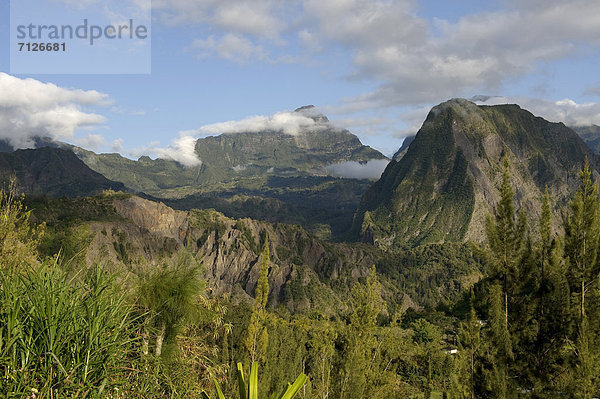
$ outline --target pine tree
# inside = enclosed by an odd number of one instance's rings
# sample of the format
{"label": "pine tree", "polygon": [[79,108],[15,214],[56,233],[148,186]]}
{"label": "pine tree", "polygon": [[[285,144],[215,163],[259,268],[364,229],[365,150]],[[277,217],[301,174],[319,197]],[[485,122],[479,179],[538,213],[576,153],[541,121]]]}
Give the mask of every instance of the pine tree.
{"label": "pine tree", "polygon": [[264,364],[265,358],[268,342],[268,333],[266,324],[267,320],[267,313],[266,309],[269,292],[268,275],[270,263],[269,241],[267,236],[265,240],[260,267],[259,276],[257,283],[255,295],[255,300],[248,329],[248,333],[245,344],[250,356],[251,364],[258,360]]}
{"label": "pine tree", "polygon": [[568,317],[569,301],[569,290],[566,278],[562,241],[559,237],[553,239],[551,230],[552,218],[550,207],[550,197],[546,186],[539,225],[540,236],[537,248],[538,277],[537,282],[537,313],[535,317],[535,323],[538,328],[533,350],[529,351],[534,356],[529,364],[535,364],[535,367],[527,367],[526,371],[530,372],[534,391],[544,395],[552,390],[552,385],[558,375],[564,371],[559,365],[564,363],[562,350]]}
{"label": "pine tree", "polygon": [[471,298],[470,303],[471,305],[468,319],[460,324],[458,336],[458,354],[457,358],[458,368],[457,379],[454,384],[457,397],[474,399],[476,397],[477,369],[482,344],[481,329],[482,325],[476,314],[473,304],[473,293],[471,293]]}
{"label": "pine tree", "polygon": [[547,270],[548,269],[547,265],[550,259],[552,247],[551,232],[551,214],[548,188],[546,185],[542,206],[542,212],[540,222],[539,267],[539,271],[540,275],[539,280],[539,315],[540,321],[543,317],[545,312],[545,295],[548,291]]}
{"label": "pine tree", "polygon": [[510,181],[510,165],[506,149],[504,150],[502,183],[499,188],[500,199],[495,209],[493,217],[488,217],[486,225],[486,231],[493,269],[492,281],[497,281],[499,285],[493,284],[489,293],[490,308],[488,318],[490,326],[490,342],[497,344],[497,349],[493,353],[500,358],[493,359],[493,383],[497,397],[504,398],[508,393],[509,385],[509,364],[513,358],[513,349],[510,334],[510,310],[511,298],[520,281],[521,273],[520,267],[524,257],[526,246],[526,216],[523,209],[516,215],[514,200],[514,194]]}
{"label": "pine tree", "polygon": [[507,329],[509,322],[509,298],[511,289],[518,272],[518,268],[522,258],[525,241],[526,227],[526,216],[523,208],[517,217],[515,213],[514,194],[510,181],[509,162],[506,152],[502,163],[504,168],[500,190],[500,200],[494,212],[494,217],[487,217],[486,230],[488,242],[494,261],[494,270],[497,276],[501,280],[504,298],[504,322]]}
{"label": "pine tree", "polygon": [[575,292],[579,293],[579,314],[580,330],[582,330],[583,323],[586,316],[585,301],[586,295],[595,277],[590,275],[597,262],[598,241],[600,236],[598,184],[592,181],[589,163],[586,157],[584,168],[580,172],[580,186],[573,199],[570,203],[570,217],[565,219],[564,225],[565,229],[565,252],[571,262],[571,277]]}
{"label": "pine tree", "polygon": [[375,267],[371,267],[369,275],[365,284],[356,283],[352,288],[350,323],[346,329],[346,343],[344,351],[341,355],[341,378],[339,398],[362,398],[370,377],[378,343],[375,333],[377,322],[377,317],[383,309],[384,304],[381,298],[381,287],[375,271]]}
{"label": "pine tree", "polygon": [[591,397],[593,388],[593,381],[596,377],[597,363],[594,359],[595,346],[590,345],[591,334],[586,305],[586,297],[598,279],[597,266],[598,256],[598,247],[600,236],[600,205],[598,184],[593,181],[587,157],[584,166],[580,173],[580,186],[573,199],[570,203],[570,211],[569,216],[564,218],[565,236],[565,253],[569,262],[569,276],[571,291],[577,295],[578,309],[578,328],[574,338],[575,346],[576,368],[573,381],[574,393],[576,397],[587,398]]}
{"label": "pine tree", "polygon": [[489,290],[488,304],[489,308],[488,315],[488,321],[487,337],[490,369],[486,379],[489,385],[492,397],[502,399],[510,397],[511,389],[509,382],[509,363],[514,357],[511,337],[507,326],[505,322],[504,311],[504,295],[500,285],[494,284]]}

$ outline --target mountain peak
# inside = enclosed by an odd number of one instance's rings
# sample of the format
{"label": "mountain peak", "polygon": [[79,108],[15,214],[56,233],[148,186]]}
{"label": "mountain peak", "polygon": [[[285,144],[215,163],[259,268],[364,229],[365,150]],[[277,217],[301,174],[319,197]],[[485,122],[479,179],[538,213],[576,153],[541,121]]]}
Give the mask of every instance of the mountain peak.
{"label": "mountain peak", "polygon": [[299,113],[314,120],[315,122],[324,124],[329,123],[329,119],[325,115],[318,111],[318,109],[313,105],[307,105],[298,108],[293,112]]}
{"label": "mountain peak", "polygon": [[559,203],[565,203],[576,188],[578,172],[587,156],[595,169],[599,165],[598,160],[577,134],[563,124],[549,122],[513,104],[488,106],[479,106],[465,99],[453,99],[433,107],[418,133],[402,157],[396,162],[391,162],[381,178],[364,196],[355,219],[354,233],[362,238],[385,246],[471,240],[480,241],[484,235],[485,219],[498,201],[497,187],[501,177],[503,155],[507,153],[511,163],[511,175],[516,197],[534,219],[539,216],[540,200],[547,184],[551,196]]}

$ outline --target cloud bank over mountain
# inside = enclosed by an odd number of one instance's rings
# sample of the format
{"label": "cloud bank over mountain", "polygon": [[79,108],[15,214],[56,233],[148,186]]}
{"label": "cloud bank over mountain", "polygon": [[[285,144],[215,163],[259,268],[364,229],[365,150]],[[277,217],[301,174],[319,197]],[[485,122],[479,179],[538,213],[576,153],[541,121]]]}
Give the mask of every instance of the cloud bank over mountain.
{"label": "cloud bank over mountain", "polygon": [[[108,105],[109,101],[108,95],[92,90],[80,90],[63,88],[51,83],[45,83],[31,78],[23,79],[0,72],[0,139],[7,140],[14,148],[32,148],[34,137],[49,137],[56,140],[72,140],[76,131],[97,128],[106,121],[105,117],[87,110],[91,107]],[[99,137],[89,135],[82,141],[98,143]]]}
{"label": "cloud bank over mountain", "polygon": [[536,115],[553,122],[562,122],[568,126],[579,126],[600,125],[600,103],[578,103],[570,99],[565,99],[557,101],[553,101],[523,97],[485,96],[475,96],[472,100],[479,104],[487,105],[510,104],[517,104],[522,108],[526,109]]}
{"label": "cloud bank over mountain", "polygon": [[326,169],[335,176],[346,178],[363,179],[379,179],[389,162],[389,160],[380,160],[372,159],[365,163],[352,161],[331,165],[326,168]]}
{"label": "cloud bank over mountain", "polygon": [[235,121],[229,121],[211,124],[203,126],[194,131],[185,133],[193,133],[198,136],[202,136],[224,134],[247,133],[253,133],[267,131],[279,132],[290,135],[296,136],[302,133],[327,129],[332,127],[327,123],[314,118],[314,114],[309,111],[303,112],[282,111],[270,116],[253,116]]}
{"label": "cloud bank over mountain", "polygon": [[269,116],[260,115],[248,117],[240,120],[234,120],[205,125],[195,130],[181,131],[178,138],[172,141],[171,145],[164,147],[153,145],[135,150],[134,155],[151,155],[161,158],[174,160],[187,167],[200,166],[202,162],[195,152],[195,145],[198,138],[212,135],[267,132],[277,132],[293,136],[298,136],[302,134],[329,129],[336,129],[313,107],[292,111],[282,111]]}

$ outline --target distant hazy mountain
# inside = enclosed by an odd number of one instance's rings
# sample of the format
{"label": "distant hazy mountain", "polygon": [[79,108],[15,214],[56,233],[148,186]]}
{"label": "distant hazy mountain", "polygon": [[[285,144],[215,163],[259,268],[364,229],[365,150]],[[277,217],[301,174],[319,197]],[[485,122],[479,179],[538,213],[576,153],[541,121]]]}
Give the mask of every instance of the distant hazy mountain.
{"label": "distant hazy mountain", "polygon": [[571,127],[586,143],[596,154],[600,154],[600,126],[594,125],[589,126],[585,126]]}
{"label": "distant hazy mountain", "polygon": [[501,177],[503,152],[508,151],[516,197],[533,217],[539,216],[543,189],[547,185],[553,200],[557,204],[566,202],[578,184],[578,173],[587,155],[595,168],[598,164],[597,158],[577,134],[563,124],[548,122],[515,105],[479,106],[464,99],[454,99],[434,107],[404,155],[398,160],[390,163],[380,179],[364,195],[354,221],[353,231],[356,237],[385,246],[452,241],[483,240],[485,219],[498,199],[497,188]]}
{"label": "distant hazy mountain", "polygon": [[410,145],[414,140],[416,136],[415,135],[411,136],[406,136],[401,146],[397,152],[393,155],[392,159],[396,161],[399,161],[406,153]]}
{"label": "distant hazy mountain", "polygon": [[0,152],[0,180],[6,182],[12,175],[17,176],[18,188],[27,194],[44,195],[54,197],[67,196],[72,197],[92,195],[107,189],[124,190],[125,186],[121,183],[111,181],[88,167],[71,151],[57,148],[44,147],[39,149],[18,150],[13,152]]}

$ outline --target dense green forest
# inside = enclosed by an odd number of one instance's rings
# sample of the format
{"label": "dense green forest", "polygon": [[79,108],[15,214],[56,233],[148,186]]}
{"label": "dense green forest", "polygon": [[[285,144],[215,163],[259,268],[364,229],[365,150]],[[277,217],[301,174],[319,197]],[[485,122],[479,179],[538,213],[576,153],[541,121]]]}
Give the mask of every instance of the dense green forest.
{"label": "dense green forest", "polygon": [[[563,211],[561,234],[552,234],[552,199],[546,192],[539,219],[532,223],[521,205],[515,201],[508,162],[505,157],[499,202],[486,222],[486,244],[458,246],[446,253],[430,246],[410,250],[412,258],[428,258],[441,270],[446,262],[477,261],[486,266],[474,287],[453,298],[430,297],[425,306],[406,310],[385,295],[385,283],[402,285],[423,275],[403,269],[403,260],[382,264],[354,283],[342,310],[326,316],[317,311],[291,313],[285,306],[268,306],[271,251],[268,235],[261,242],[260,273],[251,303],[209,294],[201,277],[202,261],[185,248],[156,268],[137,268],[134,277],[125,278],[104,268],[102,263],[88,268],[78,255],[78,244],[85,241],[85,233],[59,246],[60,233],[33,219],[12,185],[0,191],[0,395],[11,398],[33,397],[194,398],[204,393],[217,398],[216,385],[232,399],[247,394],[238,390],[239,362],[245,374],[258,381],[258,398],[275,398],[300,375],[309,376],[296,395],[300,398],[544,398],[560,397],[591,398],[600,395],[600,258],[600,196],[587,161],[580,173],[580,187]],[[455,252],[466,247],[473,255],[436,259],[441,254]],[[431,286],[421,291],[414,287],[412,295],[431,293]],[[444,284],[434,279],[429,284]]]}

